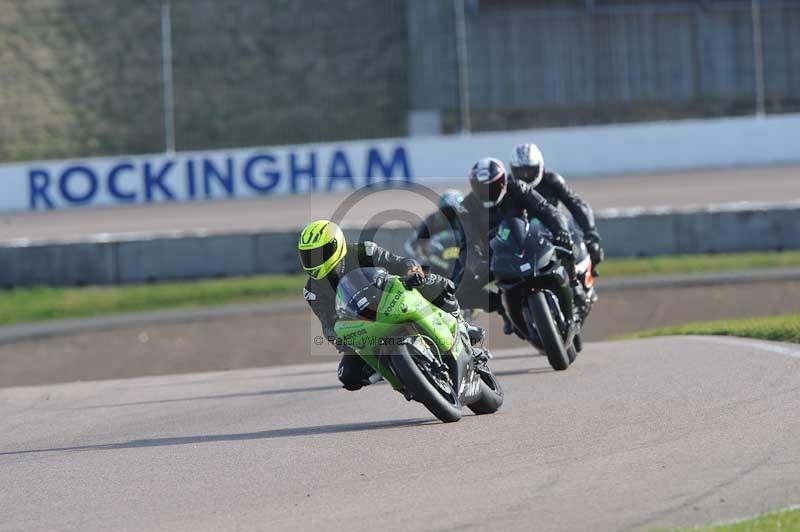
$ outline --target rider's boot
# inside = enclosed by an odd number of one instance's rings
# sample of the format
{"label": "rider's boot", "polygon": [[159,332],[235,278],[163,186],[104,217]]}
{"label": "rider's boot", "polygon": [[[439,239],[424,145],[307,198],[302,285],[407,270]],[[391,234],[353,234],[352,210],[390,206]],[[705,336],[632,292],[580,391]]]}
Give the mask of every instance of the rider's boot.
{"label": "rider's boot", "polygon": [[471,345],[474,346],[480,343],[484,340],[485,336],[485,330],[481,327],[474,325],[465,322],[466,327],[467,331],[470,341]]}
{"label": "rider's boot", "polygon": [[490,312],[497,312],[503,320],[503,333],[508,336],[514,332],[512,323],[507,315],[505,308],[502,301],[502,297],[500,293],[489,292],[488,296],[489,298],[487,310]]}
{"label": "rider's boot", "polygon": [[485,330],[481,327],[471,324],[465,320],[459,307],[454,311],[450,313],[463,323],[469,338],[471,345],[474,346],[482,342],[485,337]]}
{"label": "rider's boot", "polygon": [[473,351],[473,357],[476,363],[480,367],[484,367],[493,357],[491,353],[487,349],[481,348],[475,348]]}
{"label": "rider's boot", "polygon": [[565,282],[561,285],[560,292],[560,298],[561,307],[567,326],[569,330],[575,330],[578,325],[576,316],[578,315],[573,295],[573,288],[570,282]]}
{"label": "rider's boot", "polygon": [[379,372],[376,371],[355,353],[344,352],[338,368],[337,374],[345,389],[355,391],[365,386],[378,382],[382,378]]}
{"label": "rider's boot", "polygon": [[582,286],[580,284],[573,286],[573,298],[578,318],[584,320],[588,314],[589,310],[589,305],[590,303],[586,293]]}

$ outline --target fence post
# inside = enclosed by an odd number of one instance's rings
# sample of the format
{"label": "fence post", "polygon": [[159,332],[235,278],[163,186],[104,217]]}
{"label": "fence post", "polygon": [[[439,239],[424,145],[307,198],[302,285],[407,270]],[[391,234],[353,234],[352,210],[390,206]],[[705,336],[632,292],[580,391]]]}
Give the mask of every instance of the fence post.
{"label": "fence post", "polygon": [[174,92],[173,79],[172,27],[171,20],[171,0],[162,0],[161,5],[161,15],[162,87],[164,144],[165,152],[172,154],[175,150]]}
{"label": "fence post", "polygon": [[761,17],[761,4],[760,0],[751,0],[751,11],[753,40],[755,96],[755,107],[757,116],[764,116],[766,112],[765,105],[765,85],[763,39]]}
{"label": "fence post", "polygon": [[458,72],[458,82],[459,112],[461,133],[470,133],[472,129],[471,124],[471,117],[469,83],[469,75],[467,35],[467,29],[465,9],[465,4],[464,0],[454,0],[456,39],[456,44],[457,48],[456,52]]}

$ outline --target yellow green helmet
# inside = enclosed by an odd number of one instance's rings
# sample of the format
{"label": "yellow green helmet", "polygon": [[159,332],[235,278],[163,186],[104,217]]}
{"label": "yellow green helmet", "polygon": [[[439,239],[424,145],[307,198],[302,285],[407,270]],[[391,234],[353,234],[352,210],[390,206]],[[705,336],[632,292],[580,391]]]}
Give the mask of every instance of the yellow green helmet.
{"label": "yellow green helmet", "polygon": [[343,259],[347,252],[346,241],[342,230],[338,225],[328,220],[317,220],[307,225],[301,233],[298,246],[301,263],[306,273],[311,277],[318,280],[328,275]]}

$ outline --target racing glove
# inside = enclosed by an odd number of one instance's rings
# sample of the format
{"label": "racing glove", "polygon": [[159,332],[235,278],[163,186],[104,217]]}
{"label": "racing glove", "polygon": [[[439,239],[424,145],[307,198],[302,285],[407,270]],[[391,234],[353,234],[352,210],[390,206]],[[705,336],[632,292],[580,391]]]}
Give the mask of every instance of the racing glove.
{"label": "racing glove", "polygon": [[585,232],[584,241],[591,258],[593,267],[597,267],[604,259],[604,252],[600,244],[601,240],[599,234],[596,230]]}
{"label": "racing glove", "polygon": [[562,230],[555,233],[552,242],[556,248],[562,248],[556,251],[562,260],[567,270],[570,279],[570,283],[574,285],[577,281],[576,267],[573,249],[574,243],[570,232],[568,231]]}
{"label": "racing glove", "polygon": [[573,247],[574,243],[570,231],[562,230],[555,233],[553,237],[552,242],[555,246],[563,248],[571,254]]}
{"label": "racing glove", "polygon": [[425,274],[420,266],[415,266],[410,268],[407,275],[403,280],[403,284],[408,288],[416,287],[421,286],[424,282],[425,278]]}

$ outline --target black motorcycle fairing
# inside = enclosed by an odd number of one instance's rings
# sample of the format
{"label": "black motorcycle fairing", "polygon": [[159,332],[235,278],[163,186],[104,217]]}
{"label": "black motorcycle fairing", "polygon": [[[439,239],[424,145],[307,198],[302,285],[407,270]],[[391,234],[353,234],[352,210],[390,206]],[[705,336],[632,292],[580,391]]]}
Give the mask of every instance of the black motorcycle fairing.
{"label": "black motorcycle fairing", "polygon": [[555,249],[550,240],[550,233],[536,220],[529,223],[521,218],[511,218],[505,220],[498,226],[497,233],[490,243],[492,254],[490,268],[499,286],[504,287],[511,286],[528,279],[540,276],[555,269],[557,263]]}
{"label": "black motorcycle fairing", "polygon": [[532,317],[528,315],[527,302],[532,293],[543,291],[559,330],[566,341],[570,343],[573,297],[568,273],[556,248],[551,241],[551,234],[536,219],[528,223],[523,218],[512,218],[502,221],[498,228],[497,235],[490,243],[492,250],[491,269],[497,284],[503,291],[503,304],[516,332],[522,335],[537,348],[541,348],[536,330],[532,326]]}
{"label": "black motorcycle fairing", "polygon": [[523,284],[517,284],[503,289],[502,293],[503,303],[504,307],[517,335],[524,340],[531,341],[538,348],[542,348],[537,337],[531,338],[528,324],[528,320],[523,311],[523,306],[518,304],[528,292],[531,289]]}

